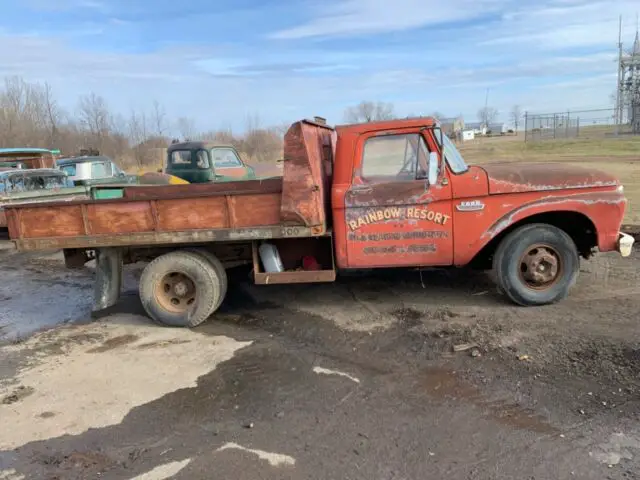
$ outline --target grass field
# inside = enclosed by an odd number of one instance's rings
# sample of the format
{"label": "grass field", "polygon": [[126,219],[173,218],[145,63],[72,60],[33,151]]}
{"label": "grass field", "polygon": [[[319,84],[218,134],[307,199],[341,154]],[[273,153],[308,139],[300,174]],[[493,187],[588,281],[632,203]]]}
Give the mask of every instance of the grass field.
{"label": "grass field", "polygon": [[584,138],[525,142],[522,136],[479,138],[458,147],[468,163],[479,164],[497,162],[555,162],[572,163],[612,173],[622,180],[629,203],[624,223],[640,225],[640,136],[628,136],[616,138]]}

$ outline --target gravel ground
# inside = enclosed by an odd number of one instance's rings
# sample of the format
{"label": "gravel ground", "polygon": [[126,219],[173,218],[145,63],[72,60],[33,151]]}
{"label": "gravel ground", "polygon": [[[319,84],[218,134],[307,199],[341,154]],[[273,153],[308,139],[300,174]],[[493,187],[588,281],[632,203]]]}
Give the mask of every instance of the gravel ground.
{"label": "gravel ground", "polygon": [[92,269],[65,271],[59,254],[26,255],[0,249],[0,343],[0,479],[223,479],[292,478],[389,479],[640,479],[640,253],[627,260],[605,254],[583,264],[579,283],[565,302],[542,308],[517,308],[497,294],[487,274],[467,271],[383,272],[370,277],[347,277],[332,285],[251,286],[240,271],[220,312],[194,331],[156,327],[144,316],[135,293],[137,267],[129,268],[124,296],[113,312],[97,321],[90,318]]}

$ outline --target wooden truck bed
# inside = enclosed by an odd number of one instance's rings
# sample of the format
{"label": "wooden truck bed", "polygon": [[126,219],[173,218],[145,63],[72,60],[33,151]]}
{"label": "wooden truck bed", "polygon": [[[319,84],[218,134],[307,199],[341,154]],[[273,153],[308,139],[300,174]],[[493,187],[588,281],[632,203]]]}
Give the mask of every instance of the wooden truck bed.
{"label": "wooden truck bed", "polygon": [[327,230],[326,214],[329,195],[328,190],[334,131],[324,125],[302,120],[292,125],[285,137],[285,161],[282,178],[223,183],[156,186],[124,186],[123,198],[54,202],[12,206],[6,210],[9,234],[19,250],[38,250],[49,249],[174,244],[216,241],[317,236],[325,234]]}

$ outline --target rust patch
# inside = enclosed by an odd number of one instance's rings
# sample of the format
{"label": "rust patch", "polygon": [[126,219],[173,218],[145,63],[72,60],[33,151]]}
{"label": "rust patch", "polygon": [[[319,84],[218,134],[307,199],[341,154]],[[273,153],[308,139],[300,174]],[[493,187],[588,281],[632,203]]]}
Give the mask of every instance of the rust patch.
{"label": "rust patch", "polygon": [[487,172],[489,180],[489,194],[512,193],[566,189],[593,188],[615,186],[619,184],[618,179],[610,174],[593,169],[572,165],[552,163],[536,164],[521,164],[496,163],[481,166]]}
{"label": "rust patch", "polygon": [[286,223],[300,223],[308,227],[326,225],[326,207],[329,203],[331,192],[331,179],[333,171],[334,139],[334,131],[330,128],[310,122],[302,121],[293,123],[285,135],[284,144],[284,164],[283,175],[286,180],[282,185],[281,222]]}
{"label": "rust patch", "polygon": [[103,353],[117,348],[137,341],[139,337],[135,335],[128,334],[111,338],[103,342],[101,346],[91,349],[86,353]]}

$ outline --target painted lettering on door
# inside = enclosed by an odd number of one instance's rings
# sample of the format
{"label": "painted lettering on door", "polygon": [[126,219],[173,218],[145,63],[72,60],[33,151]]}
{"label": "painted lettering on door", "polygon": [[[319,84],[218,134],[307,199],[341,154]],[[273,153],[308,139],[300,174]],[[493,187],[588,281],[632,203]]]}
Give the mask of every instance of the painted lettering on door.
{"label": "painted lettering on door", "polygon": [[387,207],[373,210],[348,221],[348,224],[351,231],[355,231],[364,226],[394,220],[425,220],[440,225],[446,225],[451,218],[450,216],[430,209],[425,207]]}

